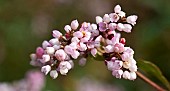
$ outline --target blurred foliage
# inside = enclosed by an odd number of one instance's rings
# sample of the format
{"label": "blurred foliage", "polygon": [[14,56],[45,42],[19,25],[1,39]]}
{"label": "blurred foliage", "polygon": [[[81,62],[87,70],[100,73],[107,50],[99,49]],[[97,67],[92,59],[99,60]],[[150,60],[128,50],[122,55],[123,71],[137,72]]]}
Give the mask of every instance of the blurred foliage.
{"label": "blurred foliage", "polygon": [[[170,0],[47,0],[0,0],[0,64],[0,82],[8,81],[9,82],[23,78],[25,73],[30,69],[35,69],[29,65],[29,54],[33,52],[37,46],[40,46],[42,41],[51,37],[51,31],[54,29],[58,29],[64,32],[63,29],[64,25],[70,23],[70,21],[77,18],[81,22],[86,21],[95,22],[95,16],[99,15],[103,16],[105,13],[109,13],[113,11],[113,7],[117,4],[119,4],[122,6],[123,10],[127,12],[127,15],[132,14],[137,14],[139,17],[137,24],[134,28],[132,34],[123,34],[122,36],[127,38],[127,45],[131,46],[135,51],[135,58],[141,58],[149,60],[156,64],[160,68],[167,79],[170,80],[170,63],[169,54],[170,56],[170,25]],[[119,79],[115,79],[106,68],[103,62],[95,62],[89,59],[89,63],[85,67],[81,67],[77,66],[66,76],[62,76],[55,80],[53,80],[49,77],[47,77],[46,88],[45,86],[44,91],[75,91],[76,82],[85,76],[91,76],[95,79],[101,82],[106,82],[112,84],[119,85],[127,91],[145,91],[147,87],[149,91],[155,90],[147,84],[145,84],[142,80],[138,79],[134,81],[130,81]]]}
{"label": "blurred foliage", "polygon": [[169,90],[170,90],[170,85],[168,81],[163,75],[159,68],[154,64],[151,62],[144,60],[140,59],[139,61],[138,59],[138,66],[141,71],[145,72],[145,76],[147,73],[147,76],[149,76],[151,80],[156,79],[160,81],[160,83],[161,81],[164,86],[165,87]]}

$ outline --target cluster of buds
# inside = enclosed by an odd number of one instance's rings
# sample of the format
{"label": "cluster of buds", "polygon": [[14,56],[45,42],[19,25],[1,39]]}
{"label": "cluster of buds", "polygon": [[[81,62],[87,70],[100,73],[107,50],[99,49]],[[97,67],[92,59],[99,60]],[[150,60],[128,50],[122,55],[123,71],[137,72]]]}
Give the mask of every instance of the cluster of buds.
{"label": "cluster of buds", "polygon": [[74,65],[74,60],[79,60],[79,64],[83,66],[86,62],[89,55],[93,55],[89,57],[97,57],[97,55],[99,55],[105,58],[105,62],[108,68],[108,70],[112,70],[112,75],[116,77],[117,78],[122,78],[122,77],[126,79],[132,80],[136,79],[136,73],[137,69],[136,62],[133,57],[134,51],[129,47],[125,47],[125,38],[121,38],[121,34],[116,32],[125,32],[130,33],[132,29],[132,25],[133,26],[136,24],[137,16],[135,15],[128,16],[126,19],[125,14],[125,12],[121,11],[121,8],[118,4],[114,9],[114,13],[106,14],[102,17],[98,16],[96,18],[96,25],[95,23],[83,22],[80,27],[79,24],[77,20],[73,20],[70,24],[65,26],[64,29],[66,32],[64,35],[60,32],[57,30],[53,30],[52,34],[53,38],[48,41],[43,41],[42,46],[43,47],[37,47],[36,51],[37,52],[30,55],[31,57],[31,65],[35,66],[39,66],[41,67],[41,71],[45,73],[45,75],[50,74],[50,75],[53,79],[57,78],[59,73],[62,75],[66,75],[70,69],[72,69]]}

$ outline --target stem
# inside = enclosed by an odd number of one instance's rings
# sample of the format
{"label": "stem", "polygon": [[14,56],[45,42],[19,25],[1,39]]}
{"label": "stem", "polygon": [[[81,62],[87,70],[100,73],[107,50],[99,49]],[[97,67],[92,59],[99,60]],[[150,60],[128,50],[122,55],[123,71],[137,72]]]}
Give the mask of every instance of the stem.
{"label": "stem", "polygon": [[154,82],[152,81],[141,73],[137,71],[136,74],[142,79],[149,84],[155,88],[159,91],[168,91],[158,85]]}

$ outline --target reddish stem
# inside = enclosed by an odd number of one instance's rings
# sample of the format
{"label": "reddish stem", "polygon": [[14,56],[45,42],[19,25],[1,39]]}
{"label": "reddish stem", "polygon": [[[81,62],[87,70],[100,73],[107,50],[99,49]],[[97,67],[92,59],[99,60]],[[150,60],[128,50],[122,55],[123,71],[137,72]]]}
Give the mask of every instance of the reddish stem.
{"label": "reddish stem", "polygon": [[154,82],[152,81],[141,73],[137,71],[136,74],[142,79],[149,84],[155,88],[159,91],[168,91],[158,85]]}

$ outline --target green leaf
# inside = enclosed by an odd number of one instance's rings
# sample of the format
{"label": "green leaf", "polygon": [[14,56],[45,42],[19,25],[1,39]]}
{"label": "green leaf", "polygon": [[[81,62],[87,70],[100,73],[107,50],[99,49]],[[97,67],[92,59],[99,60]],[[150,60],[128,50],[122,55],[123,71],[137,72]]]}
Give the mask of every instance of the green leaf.
{"label": "green leaf", "polygon": [[157,79],[161,82],[163,83],[161,84],[164,84],[168,89],[169,91],[170,89],[170,85],[168,81],[163,75],[159,68],[154,64],[151,62],[144,60],[139,60],[137,61],[138,63],[139,70],[140,69],[145,72],[146,72],[146,74],[156,78]]}

